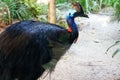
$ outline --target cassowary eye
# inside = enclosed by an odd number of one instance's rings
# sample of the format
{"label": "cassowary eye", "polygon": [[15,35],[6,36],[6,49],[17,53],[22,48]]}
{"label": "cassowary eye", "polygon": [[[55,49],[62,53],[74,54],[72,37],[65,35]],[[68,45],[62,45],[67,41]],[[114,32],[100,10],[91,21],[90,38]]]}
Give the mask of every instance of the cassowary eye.
{"label": "cassowary eye", "polygon": [[68,14],[71,15],[71,13]]}

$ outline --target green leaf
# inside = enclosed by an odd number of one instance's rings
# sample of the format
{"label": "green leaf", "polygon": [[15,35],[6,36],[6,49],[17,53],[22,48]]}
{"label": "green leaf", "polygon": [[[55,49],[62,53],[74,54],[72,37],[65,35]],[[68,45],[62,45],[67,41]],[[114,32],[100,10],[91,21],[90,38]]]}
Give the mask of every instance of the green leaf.
{"label": "green leaf", "polygon": [[113,47],[119,44],[120,42],[120,41],[117,41],[109,47],[106,51],[105,53],[106,55],[108,51]]}
{"label": "green leaf", "polygon": [[112,57],[114,57],[119,51],[120,53],[120,48],[119,48],[113,53]]}

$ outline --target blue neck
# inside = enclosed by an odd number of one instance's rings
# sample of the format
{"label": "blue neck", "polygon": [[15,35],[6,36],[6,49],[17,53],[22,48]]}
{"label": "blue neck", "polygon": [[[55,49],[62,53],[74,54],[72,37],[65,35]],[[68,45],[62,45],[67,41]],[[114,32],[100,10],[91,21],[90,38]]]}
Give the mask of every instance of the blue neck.
{"label": "blue neck", "polygon": [[73,17],[67,16],[66,19],[68,25],[72,30],[74,32],[78,32],[78,29]]}

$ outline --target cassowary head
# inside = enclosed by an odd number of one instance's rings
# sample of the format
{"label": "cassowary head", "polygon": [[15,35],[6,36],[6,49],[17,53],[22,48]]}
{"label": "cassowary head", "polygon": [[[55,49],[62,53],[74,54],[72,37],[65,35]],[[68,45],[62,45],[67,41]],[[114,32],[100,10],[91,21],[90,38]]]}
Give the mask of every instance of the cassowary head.
{"label": "cassowary head", "polygon": [[84,14],[84,12],[82,6],[81,7],[80,3],[76,2],[72,2],[72,9],[74,10],[69,11],[69,14],[72,14],[71,18],[72,16],[76,17],[80,17],[78,16],[83,17],[89,18],[88,15]]}

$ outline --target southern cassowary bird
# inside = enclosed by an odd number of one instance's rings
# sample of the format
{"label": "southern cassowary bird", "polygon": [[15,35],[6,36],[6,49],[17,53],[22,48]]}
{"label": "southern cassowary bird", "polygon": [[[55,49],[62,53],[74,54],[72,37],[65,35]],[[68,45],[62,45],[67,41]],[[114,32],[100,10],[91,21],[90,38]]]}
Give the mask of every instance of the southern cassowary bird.
{"label": "southern cassowary bird", "polygon": [[50,67],[50,71],[54,70],[54,68],[57,62],[60,58],[65,52],[72,44],[72,43],[76,41],[78,37],[78,29],[74,19],[75,18],[79,16],[88,17],[88,16],[80,12],[82,11],[79,9],[83,9],[82,8],[79,3],[77,3],[78,5],[73,7],[78,7],[80,8],[77,10],[74,8],[69,11],[68,12],[66,16],[66,20],[68,24],[69,28],[70,29],[66,29],[57,25],[53,24],[36,21],[29,20],[25,20],[20,22],[18,22],[8,27],[5,31],[0,34],[0,80],[37,80],[38,77],[42,75],[42,74],[46,69]]}

